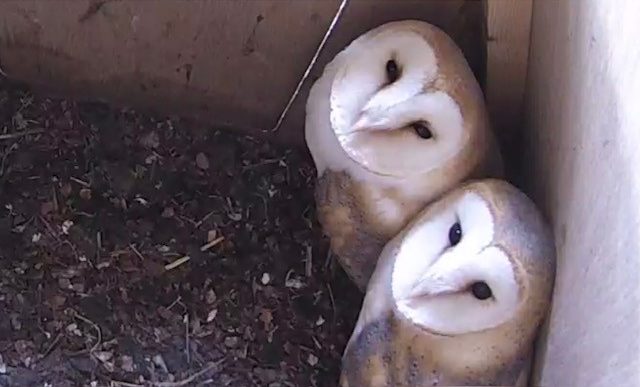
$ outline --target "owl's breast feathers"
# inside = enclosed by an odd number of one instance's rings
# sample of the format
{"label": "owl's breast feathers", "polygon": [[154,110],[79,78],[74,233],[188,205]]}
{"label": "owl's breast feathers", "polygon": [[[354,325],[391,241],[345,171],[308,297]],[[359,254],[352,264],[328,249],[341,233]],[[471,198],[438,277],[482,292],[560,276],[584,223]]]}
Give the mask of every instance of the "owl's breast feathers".
{"label": "owl's breast feathers", "polygon": [[366,325],[361,332],[348,346],[343,354],[340,387],[411,387],[436,386],[514,386],[518,378],[524,370],[525,359],[520,358],[489,371],[485,369],[474,369],[463,364],[444,364],[438,353],[438,344],[434,345],[422,330],[394,317],[390,311],[387,315]]}
{"label": "owl's breast feathers", "polygon": [[386,238],[373,230],[365,220],[361,205],[359,201],[357,184],[344,172],[327,171],[318,180],[315,192],[318,219],[326,235],[330,238],[331,250],[336,255],[347,273],[360,289],[364,290],[373,271],[379,254],[384,246]]}
{"label": "owl's breast feathers", "polygon": [[387,317],[373,322],[367,325],[356,339],[346,350],[342,361],[341,387],[356,387],[428,386],[437,385],[441,376],[425,356],[414,351],[409,343],[417,339],[416,337],[410,338],[404,338],[400,327],[392,316],[388,315]]}

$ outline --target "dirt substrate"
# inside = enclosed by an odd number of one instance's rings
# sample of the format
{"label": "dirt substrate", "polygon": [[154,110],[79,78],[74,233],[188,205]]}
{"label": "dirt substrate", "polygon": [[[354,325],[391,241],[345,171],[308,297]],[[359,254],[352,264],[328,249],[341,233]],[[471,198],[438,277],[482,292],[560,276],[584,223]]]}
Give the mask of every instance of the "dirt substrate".
{"label": "dirt substrate", "polygon": [[362,297],[335,263],[327,260],[328,245],[316,223],[313,201],[314,169],[305,150],[293,150],[172,118],[154,118],[128,110],[114,110],[102,104],[85,104],[33,95],[28,90],[0,83],[0,386],[311,386],[335,386],[339,373],[340,357],[357,316]]}

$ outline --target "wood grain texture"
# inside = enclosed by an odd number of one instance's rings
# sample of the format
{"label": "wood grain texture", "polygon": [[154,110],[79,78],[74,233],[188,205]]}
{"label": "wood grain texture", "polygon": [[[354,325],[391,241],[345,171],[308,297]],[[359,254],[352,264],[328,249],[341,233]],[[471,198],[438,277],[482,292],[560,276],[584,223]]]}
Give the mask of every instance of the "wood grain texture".
{"label": "wood grain texture", "polygon": [[0,1],[0,63],[5,72],[11,77],[68,94],[105,99],[118,104],[151,107],[161,111],[203,118],[218,125],[228,124],[243,129],[256,129],[271,125],[286,102],[324,33],[338,5],[338,1],[194,1],[168,0],[160,2],[127,0],[115,1],[75,0],[44,1],[32,0],[16,1]]}
{"label": "wood grain texture", "polygon": [[[519,154],[517,139],[520,134],[522,113],[528,62],[532,0],[486,0],[487,53],[486,98],[493,125],[501,144],[506,158],[512,159]],[[511,177],[519,168],[518,164],[507,165],[507,172]]]}
{"label": "wood grain texture", "polygon": [[304,106],[309,85],[332,57],[354,38],[371,28],[388,21],[411,18],[432,22],[451,34],[462,47],[475,71],[482,66],[481,22],[482,3],[474,0],[351,0],[285,121],[278,133],[269,133],[287,103],[315,52],[340,4],[339,0],[306,1],[288,0],[238,0],[230,1],[206,0],[120,1],[88,0],[2,0],[0,4],[0,68],[11,77],[61,94],[90,99],[102,99],[115,104],[148,109],[163,115],[177,114],[219,127],[230,127],[258,135],[263,134],[303,147]]}

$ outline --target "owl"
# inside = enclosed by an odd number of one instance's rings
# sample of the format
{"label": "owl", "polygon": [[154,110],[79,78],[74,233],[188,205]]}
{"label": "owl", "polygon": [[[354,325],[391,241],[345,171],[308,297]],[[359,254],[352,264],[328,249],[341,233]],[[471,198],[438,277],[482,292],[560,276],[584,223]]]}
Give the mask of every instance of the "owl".
{"label": "owl", "polygon": [[507,385],[526,382],[527,363],[531,358],[533,343],[550,305],[555,275],[555,245],[550,229],[530,199],[511,184],[501,180],[485,179],[467,182],[430,204],[385,246],[369,283],[359,317],[343,355],[340,387]]}
{"label": "owl", "polygon": [[435,26],[419,21],[398,21],[382,25],[356,38],[326,66],[321,76],[312,86],[306,103],[305,140],[317,171],[315,198],[319,223],[330,241],[330,248],[349,276],[363,292],[382,248],[418,212],[427,204],[468,178],[502,177],[502,159],[489,123],[482,92],[462,53],[449,36]]}

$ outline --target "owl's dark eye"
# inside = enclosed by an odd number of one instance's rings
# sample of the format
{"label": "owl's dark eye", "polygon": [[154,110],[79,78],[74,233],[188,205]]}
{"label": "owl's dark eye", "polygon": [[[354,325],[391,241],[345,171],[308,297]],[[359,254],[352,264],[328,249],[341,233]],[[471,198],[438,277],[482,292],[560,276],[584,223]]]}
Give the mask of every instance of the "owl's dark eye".
{"label": "owl's dark eye", "polygon": [[485,300],[491,297],[492,297],[492,291],[490,287],[488,286],[486,282],[482,281],[474,282],[471,286],[471,291],[474,297],[478,299],[479,300]]}
{"label": "owl's dark eye", "polygon": [[393,83],[399,78],[400,74],[400,70],[395,60],[391,59],[386,62],[386,68],[387,80],[389,84]]}
{"label": "owl's dark eye", "polygon": [[417,135],[423,139],[429,139],[433,137],[432,130],[431,132],[430,126],[427,122],[421,121],[414,123],[410,126],[413,128]]}
{"label": "owl's dark eye", "polygon": [[450,246],[454,246],[458,244],[460,241],[462,237],[462,230],[460,225],[459,222],[457,222],[450,228],[448,237],[449,237]]}

